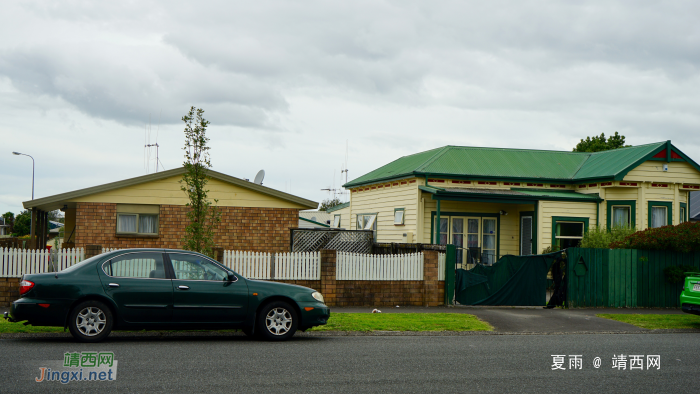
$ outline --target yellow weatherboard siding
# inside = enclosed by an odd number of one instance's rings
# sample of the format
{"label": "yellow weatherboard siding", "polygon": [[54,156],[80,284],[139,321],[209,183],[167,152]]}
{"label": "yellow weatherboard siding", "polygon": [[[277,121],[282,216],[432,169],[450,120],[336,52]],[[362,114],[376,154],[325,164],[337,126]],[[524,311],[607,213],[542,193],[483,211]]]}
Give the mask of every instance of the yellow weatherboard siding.
{"label": "yellow weatherboard siding", "polygon": [[[632,170],[624,177],[624,181],[668,182],[671,183],[700,183],[700,172],[691,165],[685,162],[674,162],[668,163],[661,161],[646,161],[641,164]],[[668,171],[663,171],[663,164],[668,164]]]}
{"label": "yellow weatherboard siding", "polygon": [[[189,201],[186,193],[180,189],[182,176],[176,176],[98,193],[69,200],[69,202],[93,202],[129,204],[186,205]],[[207,185],[209,200],[218,199],[218,206],[274,208],[286,208],[307,209],[307,207],[264,194],[215,179],[210,179]]]}
{"label": "yellow weatherboard siding", "polygon": [[341,217],[340,228],[349,229],[350,229],[350,208],[348,205],[348,207],[338,210],[331,212],[330,214],[332,217],[332,224],[335,217],[335,215],[341,215]]}
{"label": "yellow weatherboard siding", "polygon": [[552,219],[554,216],[563,217],[588,218],[589,224],[589,228],[597,225],[596,214],[596,203],[569,202],[557,201],[540,201],[539,221],[538,224],[541,231],[541,236],[538,241],[540,248],[537,252],[539,253],[544,249],[552,245]]}
{"label": "yellow weatherboard siding", "polygon": [[[371,190],[351,193],[351,222],[349,228],[354,230],[357,226],[357,214],[377,213],[377,242],[402,242],[404,233],[408,231],[413,232],[415,238],[417,212],[416,193],[418,182],[408,183],[414,179],[377,184],[361,188]],[[404,208],[404,226],[394,225],[394,208]],[[407,183],[401,186],[401,182]]]}

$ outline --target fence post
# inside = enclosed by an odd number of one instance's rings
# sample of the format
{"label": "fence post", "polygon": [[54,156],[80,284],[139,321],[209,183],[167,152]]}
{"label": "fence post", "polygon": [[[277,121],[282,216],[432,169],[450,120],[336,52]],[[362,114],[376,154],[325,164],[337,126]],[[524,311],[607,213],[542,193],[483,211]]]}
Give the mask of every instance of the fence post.
{"label": "fence post", "polygon": [[337,299],[336,276],[336,250],[327,250],[325,249],[320,251],[321,255],[321,262],[320,291],[324,297],[326,305],[335,307]]}
{"label": "fence post", "polygon": [[102,246],[100,245],[86,245],[85,252],[85,257],[86,259],[98,255],[102,253]]}
{"label": "fence post", "polygon": [[456,249],[456,245],[446,245],[444,283],[444,305],[454,305],[455,277]]}
{"label": "fence post", "polygon": [[427,250],[423,252],[424,257],[423,262],[423,302],[424,306],[436,306],[439,304],[438,283],[438,251],[434,250]]}
{"label": "fence post", "polygon": [[224,248],[222,247],[216,247],[212,248],[212,253],[214,254],[215,260],[221,263],[222,264],[224,264]]}
{"label": "fence post", "polygon": [[269,260],[270,258],[270,265],[269,274],[270,280],[274,280],[275,278],[275,267],[276,263],[275,261],[276,257],[276,253],[270,253]]}

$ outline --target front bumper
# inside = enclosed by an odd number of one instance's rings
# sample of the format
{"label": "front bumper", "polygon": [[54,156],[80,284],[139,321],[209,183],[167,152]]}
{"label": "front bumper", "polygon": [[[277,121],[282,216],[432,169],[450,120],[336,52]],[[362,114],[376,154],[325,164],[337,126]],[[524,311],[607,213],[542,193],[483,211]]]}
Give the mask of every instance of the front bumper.
{"label": "front bumper", "polygon": [[[330,317],[330,308],[324,304],[318,303],[298,303],[301,310],[301,329],[307,329],[312,327],[321,325],[325,325]],[[314,308],[310,310],[305,310],[309,308]]]}

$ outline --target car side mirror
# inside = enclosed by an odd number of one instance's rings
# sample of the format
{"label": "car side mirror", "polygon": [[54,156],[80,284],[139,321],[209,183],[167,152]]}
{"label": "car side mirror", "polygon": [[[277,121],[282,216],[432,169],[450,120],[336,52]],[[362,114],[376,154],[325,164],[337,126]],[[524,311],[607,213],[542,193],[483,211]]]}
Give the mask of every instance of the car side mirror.
{"label": "car side mirror", "polygon": [[227,271],[227,278],[228,282],[233,282],[237,281],[237,277],[235,275],[232,271]]}

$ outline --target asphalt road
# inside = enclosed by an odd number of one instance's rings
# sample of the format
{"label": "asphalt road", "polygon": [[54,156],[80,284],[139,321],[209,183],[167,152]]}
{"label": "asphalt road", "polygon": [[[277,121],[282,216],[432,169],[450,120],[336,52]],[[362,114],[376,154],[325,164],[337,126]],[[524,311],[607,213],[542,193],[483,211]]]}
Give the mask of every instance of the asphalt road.
{"label": "asphalt road", "polygon": [[[563,335],[386,336],[345,337],[339,336],[301,337],[285,343],[268,343],[252,341],[240,336],[216,337],[207,336],[170,338],[116,337],[98,345],[76,344],[69,338],[0,338],[0,393],[51,392],[188,392],[275,392],[286,393],[309,392],[400,392],[405,393],[450,392],[687,392],[697,385],[697,374],[700,369],[700,334],[570,334]],[[35,382],[40,366],[48,360],[62,361],[65,352],[113,351],[118,364],[117,380],[107,382]],[[615,370],[611,368],[613,355],[661,355],[659,369],[633,370]],[[566,368],[569,355],[582,355],[582,370],[552,370],[553,355],[566,355]],[[596,370],[593,365],[594,356],[602,358],[602,366]]]}

